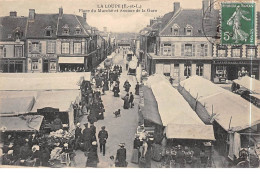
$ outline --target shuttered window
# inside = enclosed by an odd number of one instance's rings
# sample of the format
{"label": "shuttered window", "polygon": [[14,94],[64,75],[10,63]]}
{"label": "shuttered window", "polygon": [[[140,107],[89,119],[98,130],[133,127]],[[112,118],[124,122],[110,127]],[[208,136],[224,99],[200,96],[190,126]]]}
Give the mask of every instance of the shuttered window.
{"label": "shuttered window", "polygon": [[47,44],[47,53],[55,53],[56,51],[56,43],[53,41],[48,41]]}

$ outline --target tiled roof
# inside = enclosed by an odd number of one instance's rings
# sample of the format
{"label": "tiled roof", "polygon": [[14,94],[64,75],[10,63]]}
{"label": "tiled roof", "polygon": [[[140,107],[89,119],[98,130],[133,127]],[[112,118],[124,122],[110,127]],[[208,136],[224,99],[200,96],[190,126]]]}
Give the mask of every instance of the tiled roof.
{"label": "tiled roof", "polygon": [[[26,17],[13,17],[8,16],[4,17],[0,17],[0,40],[5,41],[13,41],[15,40],[13,31],[19,27],[20,27],[20,32],[21,30],[23,34],[21,40],[25,39],[25,31],[27,19]],[[11,38],[8,38],[9,33],[10,34],[12,35]]]}
{"label": "tiled roof", "polygon": [[[56,38],[57,22],[58,18],[58,14],[35,14],[35,18],[33,22],[28,22],[27,33],[26,37],[29,38]],[[46,30],[44,29],[48,27],[50,26],[53,32],[52,32],[51,36],[46,37],[45,34]]]}
{"label": "tiled roof", "polygon": [[[58,36],[62,36],[63,28],[66,24],[69,28],[69,36],[74,36],[72,37],[79,36],[88,36],[90,35],[87,31],[89,29],[87,23],[85,22],[83,17],[75,15],[69,14],[63,14],[62,18],[60,20],[59,18],[58,31]],[[77,35],[75,35],[75,31],[78,26],[82,29],[82,30],[81,34]],[[85,32],[86,31],[86,34]]]}
{"label": "tiled roof", "polygon": [[[28,22],[27,37],[30,38],[57,38],[57,36],[62,36],[63,28],[65,25],[69,27],[69,35],[65,35],[67,36],[80,37],[88,36],[91,34],[86,30],[90,29],[90,27],[86,22],[83,17],[74,15],[72,14],[63,14],[62,18],[59,19],[59,14],[36,14],[33,22]],[[52,32],[51,36],[45,36],[46,29],[47,27],[51,27]],[[75,34],[76,27],[81,28],[81,34]]]}
{"label": "tiled roof", "polygon": [[172,35],[171,31],[171,27],[175,24],[176,24],[180,27],[179,30],[179,35],[185,35],[185,29],[187,25],[188,25],[192,26],[193,30],[191,31],[193,32],[192,36],[204,36],[203,29],[203,25],[204,27],[205,35],[210,36],[215,36],[217,31],[217,26],[219,23],[219,11],[217,10],[213,10],[210,15],[207,21],[203,15],[202,10],[187,9],[183,9],[185,10],[181,10],[178,14],[178,11],[174,16],[172,21],[172,16],[170,19],[170,15],[168,12],[168,17],[163,17],[162,30],[159,35]]}

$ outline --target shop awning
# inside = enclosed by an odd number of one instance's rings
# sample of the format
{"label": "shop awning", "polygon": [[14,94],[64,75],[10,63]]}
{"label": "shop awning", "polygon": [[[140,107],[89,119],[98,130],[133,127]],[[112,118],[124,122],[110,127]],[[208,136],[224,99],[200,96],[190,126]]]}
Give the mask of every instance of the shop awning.
{"label": "shop awning", "polygon": [[24,114],[30,112],[35,102],[35,100],[33,96],[29,97],[25,97],[7,98],[0,98],[0,116],[16,115],[20,114]]}
{"label": "shop awning", "polygon": [[59,59],[58,63],[61,64],[84,64],[84,57],[59,57]]}
{"label": "shop awning", "polygon": [[260,81],[255,79],[248,76],[245,76],[239,79],[233,80],[233,82],[234,82],[253,92],[253,93],[257,93],[260,94]]}
{"label": "shop awning", "polygon": [[196,125],[186,124],[188,125],[182,124],[169,124],[166,128],[166,137],[169,139],[184,139],[203,140],[215,140],[214,134],[213,127],[212,125]]}
{"label": "shop awning", "polygon": [[158,106],[155,98],[153,94],[151,89],[146,86],[144,86],[142,87],[144,98],[144,107],[142,107],[142,111],[144,119],[145,119],[159,125],[163,125],[162,122],[160,115],[158,111]]}
{"label": "shop awning", "polygon": [[39,131],[40,128],[44,117],[40,115],[26,115],[28,116],[10,117],[0,117],[0,131],[20,131]]}

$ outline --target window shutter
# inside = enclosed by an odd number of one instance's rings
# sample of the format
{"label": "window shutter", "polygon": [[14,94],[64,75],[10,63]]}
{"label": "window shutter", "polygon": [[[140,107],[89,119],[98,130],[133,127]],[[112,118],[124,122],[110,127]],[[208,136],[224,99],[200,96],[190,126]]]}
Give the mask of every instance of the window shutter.
{"label": "window shutter", "polygon": [[32,52],[32,43],[29,43],[29,53]]}
{"label": "window shutter", "polygon": [[163,55],[163,44],[161,44],[161,54],[159,55]]}
{"label": "window shutter", "polygon": [[194,58],[195,54],[195,44],[192,44],[192,55]]}
{"label": "window shutter", "polygon": [[175,56],[175,44],[172,44],[172,56]]}
{"label": "window shutter", "polygon": [[53,43],[54,47],[54,53],[56,53],[56,42]]}
{"label": "window shutter", "polygon": [[42,43],[39,43],[39,51],[41,54],[42,50]]}
{"label": "window shutter", "polygon": [[197,51],[196,49],[197,53],[197,56],[200,57],[201,45],[199,43],[197,46]]}
{"label": "window shutter", "polygon": [[4,53],[4,57],[6,57],[6,48],[3,48]]}
{"label": "window shutter", "polygon": [[181,47],[181,56],[184,56],[184,44],[182,44]]}
{"label": "window shutter", "polygon": [[207,57],[208,55],[208,44],[205,44],[204,48],[205,46],[205,55],[203,55]]}

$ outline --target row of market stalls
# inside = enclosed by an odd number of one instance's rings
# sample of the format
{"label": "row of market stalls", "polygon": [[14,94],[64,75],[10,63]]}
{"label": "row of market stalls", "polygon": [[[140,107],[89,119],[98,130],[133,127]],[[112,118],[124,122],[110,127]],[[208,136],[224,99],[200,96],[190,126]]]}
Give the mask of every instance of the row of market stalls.
{"label": "row of market stalls", "polygon": [[[241,158],[241,150],[245,149],[249,151],[250,155],[248,156],[258,158],[259,154],[260,130],[260,109],[250,103],[238,95],[237,95],[214,84],[208,80],[198,76],[193,76],[181,82],[178,87],[178,90],[197,114],[204,123],[208,125],[213,124],[217,144],[222,147],[221,152],[225,153],[233,162]],[[252,82],[241,82],[246,88],[250,83],[250,89],[252,86]],[[259,162],[255,164],[252,161],[250,165],[260,165]]]}
{"label": "row of market stalls", "polygon": [[[154,138],[154,142],[159,145],[162,145],[162,140],[164,136],[167,140],[167,148],[170,152],[174,150],[176,146],[180,145],[184,147],[188,147],[191,151],[195,145],[198,145],[205,150],[207,145],[211,146],[211,142],[215,140],[213,126],[204,124],[198,116],[192,109],[187,102],[180,93],[176,89],[172,87],[168,80],[162,75],[155,74],[155,75],[149,77],[142,87],[140,94],[141,98],[140,103],[140,113],[145,129],[150,130],[154,130],[152,133]],[[208,150],[208,156],[211,157],[211,147]]]}
{"label": "row of market stalls", "polygon": [[75,120],[75,104],[79,105],[81,98],[81,93],[80,86],[83,81],[90,81],[90,72],[83,73],[65,73],[33,74],[0,74],[0,131],[3,132],[11,132],[15,131],[20,132],[36,132],[41,129],[51,129],[50,124],[57,116],[62,122],[62,126],[71,131],[75,128],[74,124]]}

